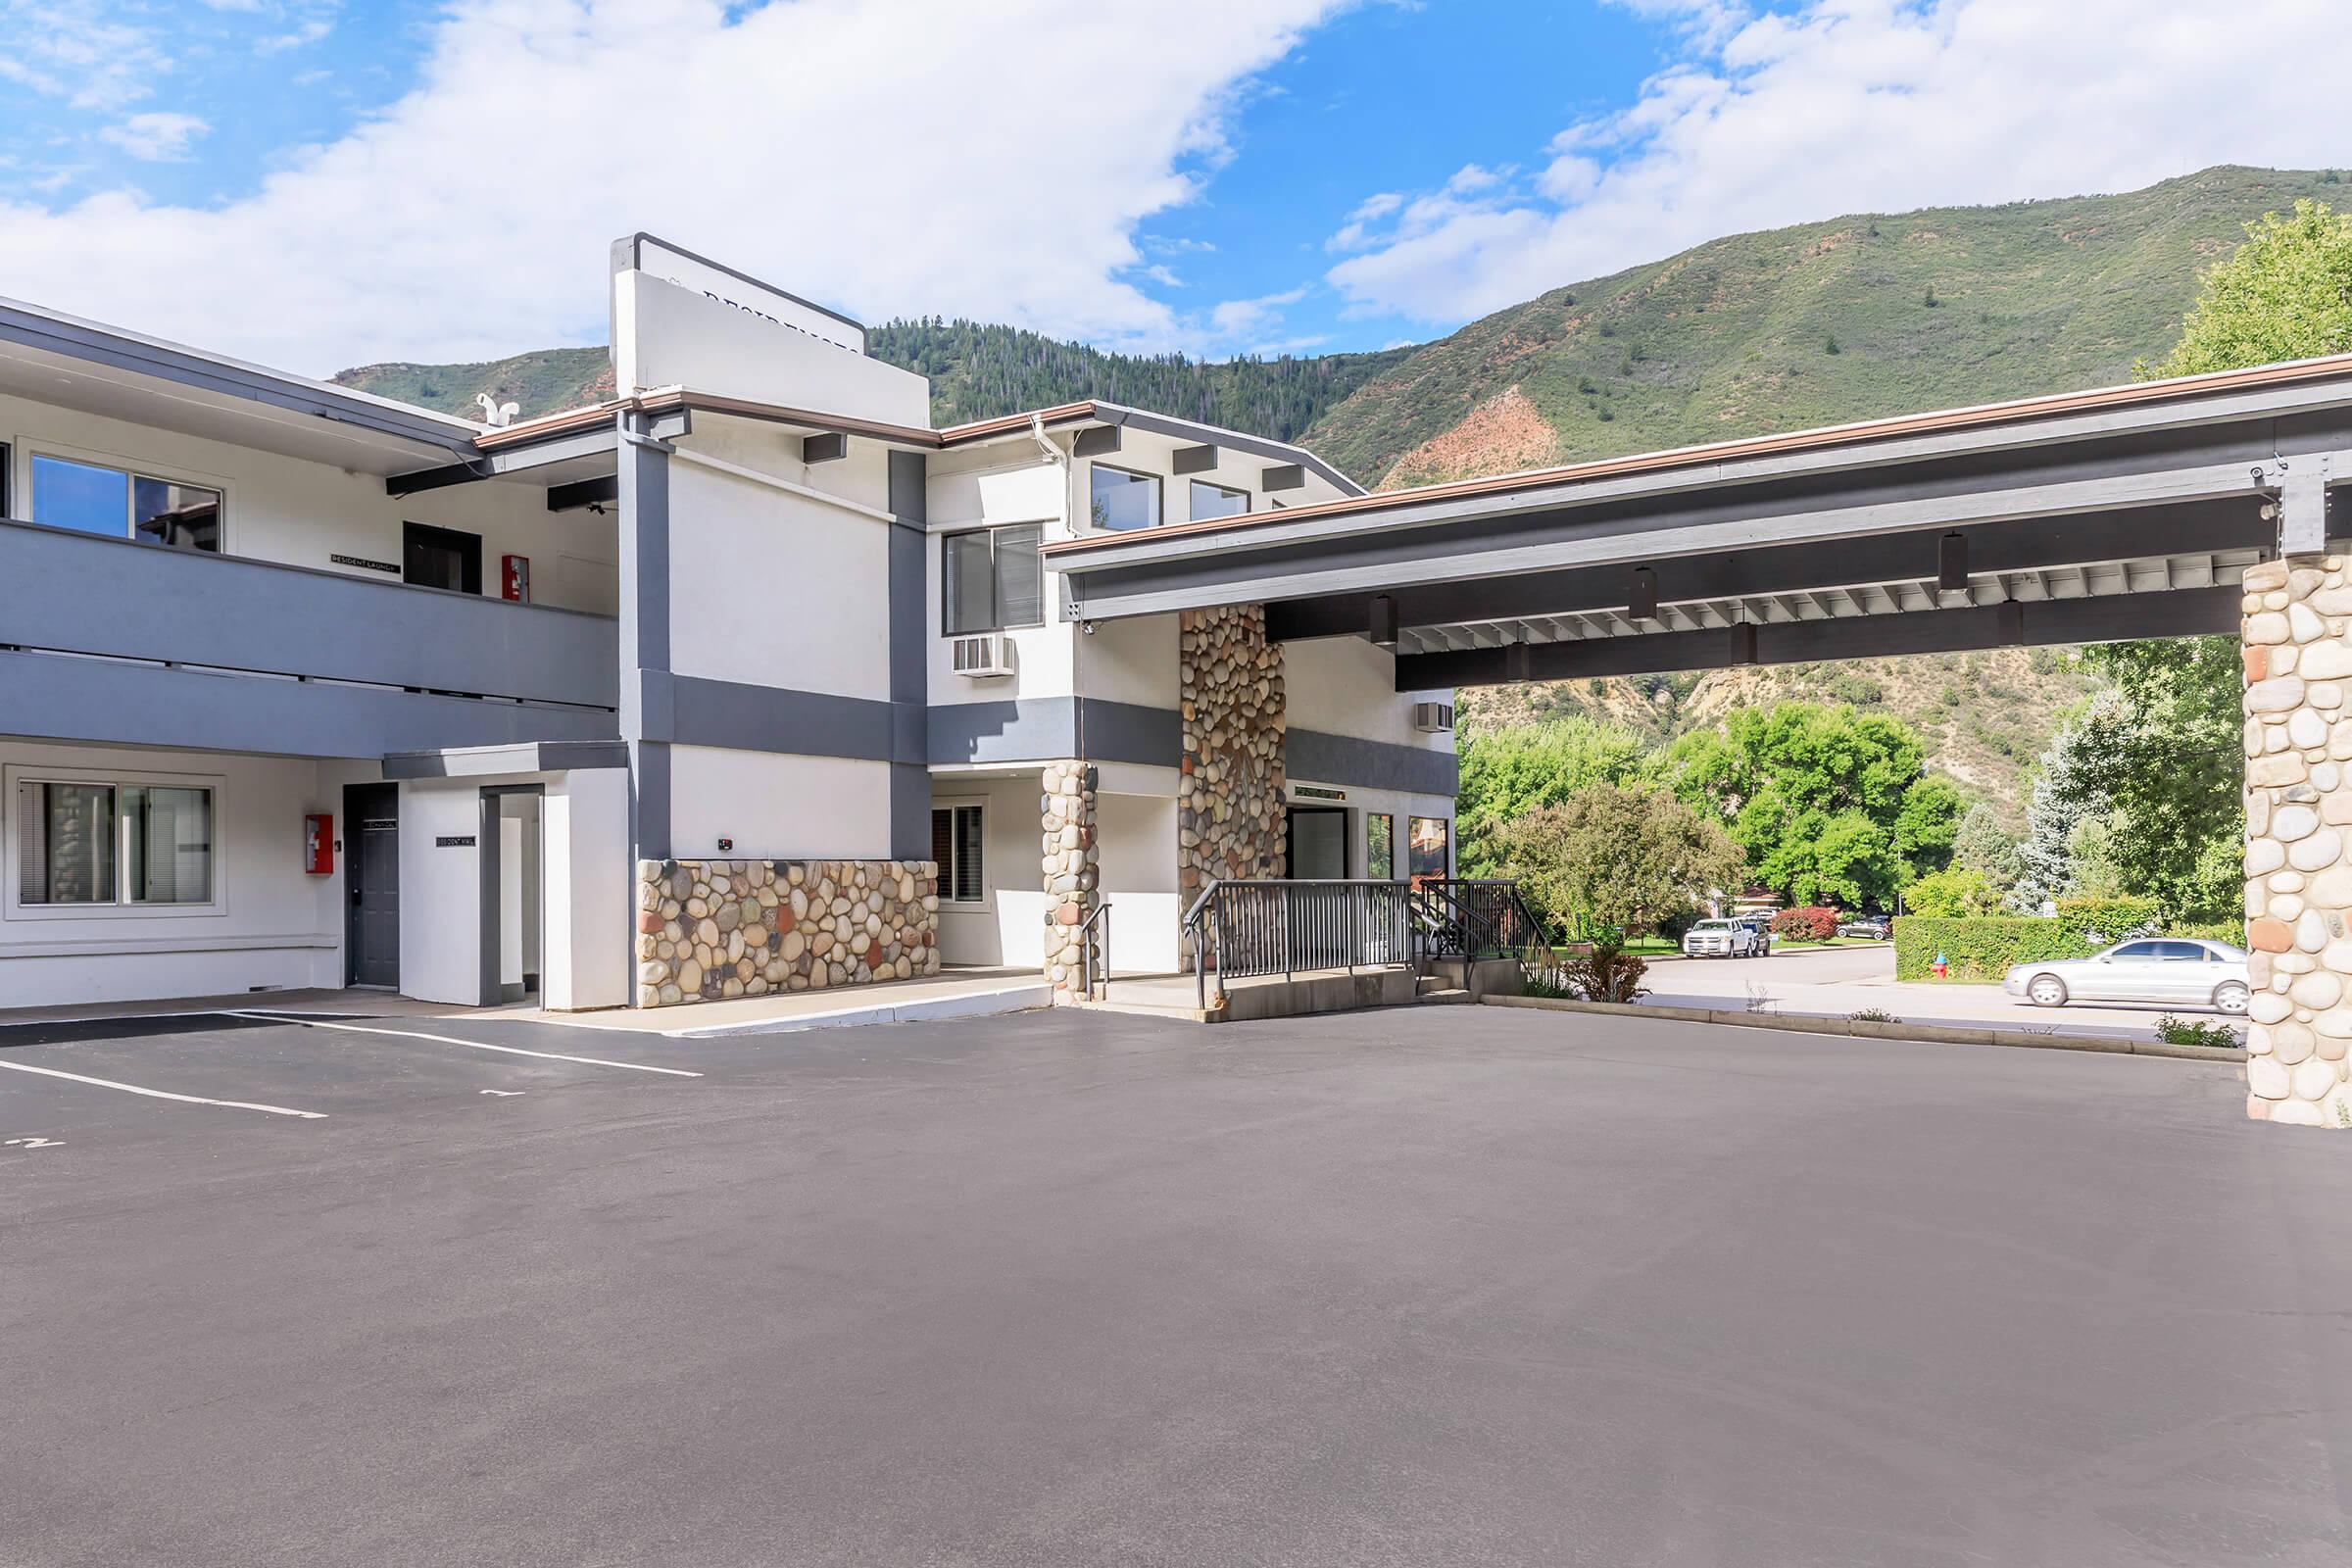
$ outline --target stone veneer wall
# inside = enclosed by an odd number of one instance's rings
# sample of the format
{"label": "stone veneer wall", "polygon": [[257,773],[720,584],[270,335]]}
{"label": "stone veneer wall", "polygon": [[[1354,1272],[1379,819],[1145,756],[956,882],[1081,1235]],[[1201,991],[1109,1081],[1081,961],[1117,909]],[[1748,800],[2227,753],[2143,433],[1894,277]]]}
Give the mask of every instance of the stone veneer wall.
{"label": "stone veneer wall", "polygon": [[1041,805],[1041,866],[1047,901],[1044,966],[1057,1002],[1077,1000],[1082,978],[1080,928],[1099,901],[1099,850],[1096,834],[1096,793],[1089,781],[1089,764],[1081,760],[1050,761],[1043,770]]}
{"label": "stone veneer wall", "polygon": [[638,861],[637,1005],[646,1007],[868,983],[935,974],[939,968],[937,862],[887,860],[784,860]]}
{"label": "stone veneer wall", "polygon": [[2248,567],[2243,579],[2247,839],[2244,863],[2251,1000],[2247,1074],[2249,1114],[2258,1119],[2352,1129],[2352,1063],[2346,1060],[2352,1038],[2352,938],[2345,923],[2352,908],[2352,865],[2345,854],[2352,827],[2352,787],[2344,771],[2352,760],[2352,637],[2346,636],[2352,602],[2346,558],[2328,555]]}
{"label": "stone veneer wall", "polygon": [[1179,886],[1187,904],[1211,878],[1277,879],[1287,875],[1285,739],[1287,705],[1282,649],[1266,639],[1263,607],[1248,606],[1180,612],[1180,690],[1183,736],[1178,820]]}

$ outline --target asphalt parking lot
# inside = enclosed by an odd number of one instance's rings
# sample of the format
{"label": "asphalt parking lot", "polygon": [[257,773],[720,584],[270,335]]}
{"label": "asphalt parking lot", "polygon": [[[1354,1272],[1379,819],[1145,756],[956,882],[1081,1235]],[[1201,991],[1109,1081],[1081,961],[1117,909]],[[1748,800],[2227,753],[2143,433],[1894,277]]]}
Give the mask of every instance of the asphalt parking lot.
{"label": "asphalt parking lot", "polygon": [[2352,1548],[2352,1141],[2246,1122],[2235,1069],[2168,1059],[1854,1040],[1456,1006],[1204,1029],[1125,1015],[1064,1013],[687,1042],[499,1021],[339,1018],[340,1028],[227,1015],[0,1034],[0,1560],[10,1564],[2340,1564]]}

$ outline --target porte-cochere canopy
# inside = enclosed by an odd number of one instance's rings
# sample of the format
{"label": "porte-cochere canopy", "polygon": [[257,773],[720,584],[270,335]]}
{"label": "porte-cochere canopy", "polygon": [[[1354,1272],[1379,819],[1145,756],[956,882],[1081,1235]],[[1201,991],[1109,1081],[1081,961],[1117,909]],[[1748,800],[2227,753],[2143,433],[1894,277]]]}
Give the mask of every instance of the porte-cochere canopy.
{"label": "porte-cochere canopy", "polygon": [[1094,620],[1232,603],[1264,603],[1275,638],[1367,635],[1396,648],[1399,690],[2132,637],[2235,632],[2242,570],[2281,551],[2323,549],[2328,483],[2352,471],[2352,355],[1900,417],[1421,488],[1048,547],[1075,613]]}

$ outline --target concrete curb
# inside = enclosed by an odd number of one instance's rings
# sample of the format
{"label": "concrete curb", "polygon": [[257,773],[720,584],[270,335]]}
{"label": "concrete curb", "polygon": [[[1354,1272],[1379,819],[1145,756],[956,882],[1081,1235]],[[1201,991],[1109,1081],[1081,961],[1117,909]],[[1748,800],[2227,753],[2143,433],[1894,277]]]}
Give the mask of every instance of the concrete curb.
{"label": "concrete curb", "polygon": [[987,992],[897,1003],[872,1004],[823,1012],[660,1031],[661,1038],[691,1039],[796,1032],[813,1029],[873,1024],[947,1020],[998,1015],[1053,1005],[1053,987],[1040,983],[1008,987]]}
{"label": "concrete curb", "polygon": [[1480,1004],[1535,1009],[1723,1024],[1751,1028],[1836,1036],[2131,1054],[2243,1064],[2247,1058],[2242,1049],[2177,1046],[2160,1042],[1902,1022],[1894,1023],[1753,1011],[1489,995],[1480,999]]}

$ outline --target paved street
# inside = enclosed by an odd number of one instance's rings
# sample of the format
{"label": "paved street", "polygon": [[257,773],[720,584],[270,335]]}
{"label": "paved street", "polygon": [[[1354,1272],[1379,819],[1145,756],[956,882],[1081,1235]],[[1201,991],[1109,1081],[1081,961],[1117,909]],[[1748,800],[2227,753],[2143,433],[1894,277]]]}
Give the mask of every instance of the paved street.
{"label": "paved street", "polygon": [[1862,1008],[1882,1008],[1906,1020],[2150,1039],[2156,1021],[2167,1013],[2225,1022],[2213,1009],[2172,1005],[2072,1004],[2056,1009],[2039,1008],[2006,995],[1997,984],[1900,982],[1894,979],[1894,953],[1891,944],[1783,952],[1761,959],[1669,958],[1653,961],[1646,982],[1652,1004],[1742,1008],[1757,1005],[1776,1012],[1844,1017]]}
{"label": "paved street", "polygon": [[482,1020],[343,1018],[341,1029],[226,1015],[0,1035],[0,1560],[12,1564],[2339,1564],[2352,1554],[2352,1144],[2244,1120],[2238,1072],[2211,1063],[1841,1039],[1469,1006],[1207,1028],[1074,1012],[695,1042]]}

